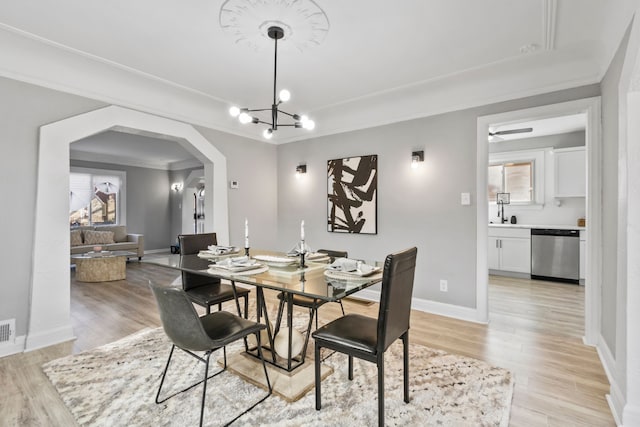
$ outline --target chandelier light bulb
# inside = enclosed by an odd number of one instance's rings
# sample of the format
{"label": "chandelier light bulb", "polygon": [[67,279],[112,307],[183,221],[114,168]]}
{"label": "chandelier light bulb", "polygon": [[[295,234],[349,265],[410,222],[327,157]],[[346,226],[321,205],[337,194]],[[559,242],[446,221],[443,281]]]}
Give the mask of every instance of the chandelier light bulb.
{"label": "chandelier light bulb", "polygon": [[290,92],[286,89],[282,89],[279,94],[279,97],[280,101],[285,102],[289,101],[291,97],[291,96]]}
{"label": "chandelier light bulb", "polygon": [[237,117],[240,113],[240,108],[236,106],[232,106],[231,108],[230,106],[229,112],[232,117]]}
{"label": "chandelier light bulb", "polygon": [[264,138],[269,140],[270,139],[273,137],[273,132],[271,128],[264,130],[263,135]]}
{"label": "chandelier light bulb", "polygon": [[240,122],[240,123],[245,124],[250,123],[252,120],[252,118],[247,112],[243,112],[239,114],[238,118]]}
{"label": "chandelier light bulb", "polygon": [[307,118],[307,120],[305,120],[302,122],[303,128],[309,130],[313,130],[315,127],[315,122],[312,120]]}

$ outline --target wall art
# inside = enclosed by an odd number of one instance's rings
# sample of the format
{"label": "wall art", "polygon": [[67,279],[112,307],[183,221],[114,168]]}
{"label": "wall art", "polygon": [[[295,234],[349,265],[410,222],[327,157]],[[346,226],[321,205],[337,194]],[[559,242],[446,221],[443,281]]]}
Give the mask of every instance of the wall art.
{"label": "wall art", "polygon": [[328,189],[328,231],[343,233],[377,234],[377,155],[367,155],[357,157],[329,160],[327,165]]}

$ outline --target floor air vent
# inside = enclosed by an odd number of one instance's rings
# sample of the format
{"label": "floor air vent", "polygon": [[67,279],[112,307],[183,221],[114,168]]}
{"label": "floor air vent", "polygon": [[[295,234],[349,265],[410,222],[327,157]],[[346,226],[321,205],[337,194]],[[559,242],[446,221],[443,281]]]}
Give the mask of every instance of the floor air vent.
{"label": "floor air vent", "polygon": [[15,342],[15,319],[6,320],[0,321],[0,344],[13,343]]}

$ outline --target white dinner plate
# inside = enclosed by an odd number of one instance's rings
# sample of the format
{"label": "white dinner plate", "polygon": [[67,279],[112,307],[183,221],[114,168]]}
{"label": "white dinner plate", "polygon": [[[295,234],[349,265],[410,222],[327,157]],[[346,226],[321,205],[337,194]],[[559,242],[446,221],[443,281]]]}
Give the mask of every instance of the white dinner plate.
{"label": "white dinner plate", "polygon": [[256,255],[251,258],[253,258],[266,264],[270,266],[277,267],[284,267],[292,265],[298,262],[298,259],[294,258],[284,257],[265,255]]}
{"label": "white dinner plate", "polygon": [[329,269],[325,269],[325,276],[329,277],[341,279],[348,278],[367,278],[371,276],[381,272],[383,270],[379,267],[374,267],[372,270],[366,273],[357,270],[348,272]]}

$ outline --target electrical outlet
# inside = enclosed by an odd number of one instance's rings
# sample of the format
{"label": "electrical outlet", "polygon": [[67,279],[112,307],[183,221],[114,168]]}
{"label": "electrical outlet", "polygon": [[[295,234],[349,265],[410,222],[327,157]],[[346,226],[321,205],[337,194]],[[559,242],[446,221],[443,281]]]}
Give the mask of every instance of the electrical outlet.
{"label": "electrical outlet", "polygon": [[440,291],[443,292],[448,292],[448,281],[444,279],[441,279],[440,282]]}

